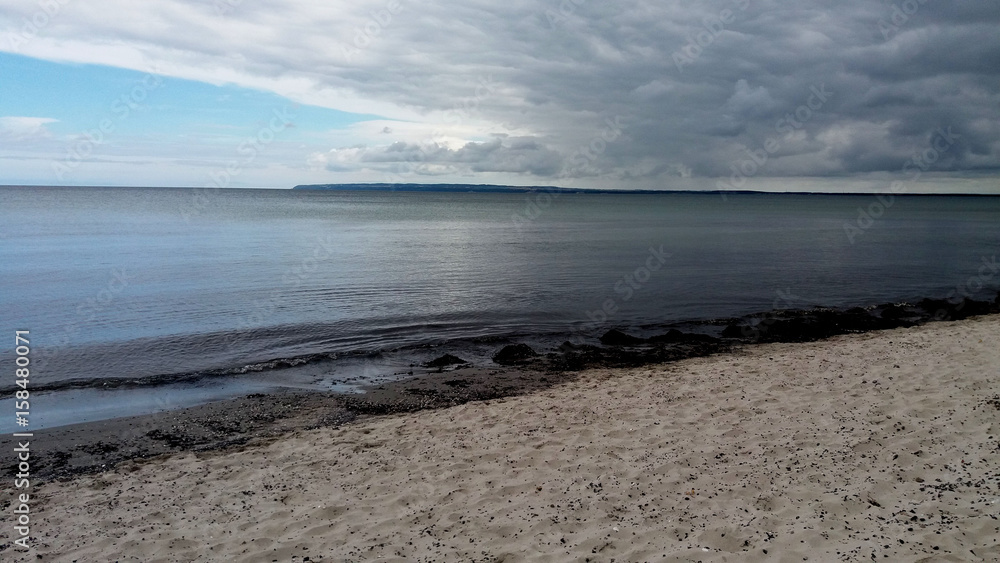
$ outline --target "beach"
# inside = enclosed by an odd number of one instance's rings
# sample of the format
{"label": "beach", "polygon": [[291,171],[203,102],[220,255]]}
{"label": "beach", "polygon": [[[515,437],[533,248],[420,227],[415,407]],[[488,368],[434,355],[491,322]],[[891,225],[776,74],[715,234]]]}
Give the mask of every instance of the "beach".
{"label": "beach", "polygon": [[107,471],[45,482],[33,490],[31,552],[7,544],[3,558],[10,561],[688,561],[992,561],[1000,557],[1000,315],[843,336],[815,342],[748,345],[727,353],[635,368],[590,369],[569,380],[527,394],[417,412],[366,417],[336,425],[296,430],[214,451],[180,453],[120,464]]}

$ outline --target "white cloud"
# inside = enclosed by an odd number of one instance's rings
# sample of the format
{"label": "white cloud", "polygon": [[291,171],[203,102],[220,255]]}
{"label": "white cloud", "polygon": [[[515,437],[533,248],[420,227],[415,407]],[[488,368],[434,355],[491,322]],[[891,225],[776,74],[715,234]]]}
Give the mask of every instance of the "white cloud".
{"label": "white cloud", "polygon": [[406,173],[439,175],[495,172],[550,177],[556,175],[563,169],[564,159],[560,153],[530,138],[508,137],[497,137],[489,141],[479,142],[469,142],[458,148],[452,148],[432,140],[420,143],[410,143],[398,141],[389,145],[371,147],[363,146],[344,147],[310,155],[308,162],[312,167],[322,167],[333,172],[342,172],[366,169],[397,175]]}
{"label": "white cloud", "polygon": [[670,92],[674,89],[673,85],[666,84],[661,80],[657,79],[638,87],[632,91],[632,94],[642,101],[647,101],[655,99],[664,95]]}
{"label": "white cloud", "polygon": [[48,137],[51,135],[44,125],[57,122],[57,119],[40,117],[5,116],[0,118],[0,136],[17,139],[42,138]]}

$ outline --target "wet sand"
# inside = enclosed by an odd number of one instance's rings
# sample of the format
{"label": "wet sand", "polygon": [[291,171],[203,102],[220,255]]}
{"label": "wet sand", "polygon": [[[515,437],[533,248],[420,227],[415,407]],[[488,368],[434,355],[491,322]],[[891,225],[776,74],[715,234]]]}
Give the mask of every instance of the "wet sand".
{"label": "wet sand", "polygon": [[[320,396],[297,416],[258,421],[272,433],[215,450],[182,452],[140,461],[123,462],[105,471],[45,482],[33,491],[33,551],[22,552],[6,543],[4,561],[608,561],[922,561],[995,561],[1000,552],[1000,317],[996,315],[798,343],[772,343],[741,347],[733,352],[633,368],[593,368],[555,380],[508,371],[509,382],[536,381],[530,393],[504,398],[503,386],[486,383],[480,400],[448,407],[472,396],[439,399],[435,393],[405,393],[384,416],[357,416],[359,404],[338,411]],[[442,389],[476,389],[449,372],[438,375]],[[403,413],[424,406],[441,408]]]}

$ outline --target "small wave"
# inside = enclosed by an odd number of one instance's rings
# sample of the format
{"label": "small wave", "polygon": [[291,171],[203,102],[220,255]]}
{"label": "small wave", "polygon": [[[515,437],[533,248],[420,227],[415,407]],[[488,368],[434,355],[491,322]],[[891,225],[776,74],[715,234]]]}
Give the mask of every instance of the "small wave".
{"label": "small wave", "polygon": [[183,373],[163,374],[139,377],[102,377],[73,379],[32,385],[31,390],[37,392],[52,392],[76,389],[112,389],[135,388],[197,382],[201,380],[216,377],[228,377],[283,369],[326,361],[332,361],[348,357],[378,357],[380,352],[359,351],[346,353],[319,353],[287,358],[278,358],[238,366]]}

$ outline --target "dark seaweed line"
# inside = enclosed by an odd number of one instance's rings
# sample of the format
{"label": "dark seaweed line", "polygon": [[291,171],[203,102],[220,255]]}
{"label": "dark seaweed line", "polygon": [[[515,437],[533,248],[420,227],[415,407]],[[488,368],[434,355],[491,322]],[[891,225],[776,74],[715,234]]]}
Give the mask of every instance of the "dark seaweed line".
{"label": "dark seaweed line", "polygon": [[[979,301],[966,298],[959,301],[926,298],[914,303],[891,303],[845,309],[824,308],[773,310],[731,319],[714,319],[699,322],[703,324],[725,325],[720,338],[699,334],[686,333],[673,329],[665,333],[647,338],[634,337],[617,329],[608,330],[599,340],[603,346],[566,342],[554,353],[548,354],[545,364],[533,366],[548,370],[574,370],[590,366],[633,366],[669,361],[722,351],[733,344],[763,342],[802,342],[818,340],[841,334],[866,332],[913,326],[935,321],[959,320],[974,316],[1000,313],[1000,292],[993,301]],[[99,378],[78,379],[49,384],[33,385],[32,390],[38,392],[51,392],[75,389],[108,389],[137,388],[199,381],[207,378],[233,376],[285,368],[340,358],[343,354],[315,353],[297,357],[277,358],[237,367],[143,377]],[[535,357],[534,352],[507,360],[501,349],[493,361],[499,365],[511,365],[523,363]],[[0,392],[15,389],[5,386]]]}

